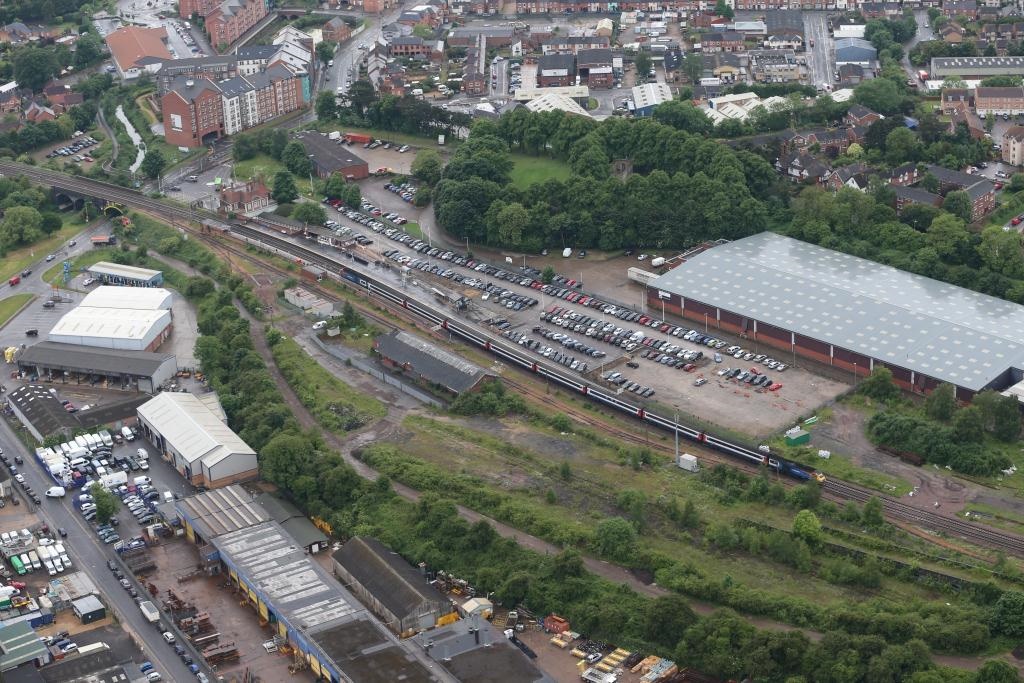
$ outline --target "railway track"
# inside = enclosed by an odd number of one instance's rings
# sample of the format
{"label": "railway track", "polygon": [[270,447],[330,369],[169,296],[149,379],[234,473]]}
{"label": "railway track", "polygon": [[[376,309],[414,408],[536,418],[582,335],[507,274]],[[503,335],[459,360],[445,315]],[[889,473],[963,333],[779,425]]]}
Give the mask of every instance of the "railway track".
{"label": "railway track", "polygon": [[[392,306],[421,317],[500,357],[556,383],[587,395],[594,400],[625,412],[669,432],[678,431],[679,435],[709,449],[730,455],[723,462],[749,465],[766,464],[781,472],[789,464],[779,458],[764,455],[743,445],[732,443],[713,435],[653,414],[606,394],[582,381],[562,374],[562,369],[519,355],[519,349],[510,350],[503,339],[492,337],[462,321],[417,300],[407,298],[389,285],[377,281],[377,276],[344,261],[249,226],[234,223],[224,226],[247,243],[258,243],[269,249],[320,267],[333,276],[355,283],[378,302],[390,302]],[[1024,557],[1024,539],[1015,535],[964,521],[956,517],[916,508],[893,498],[850,483],[829,479],[824,486],[825,494],[862,503],[873,497],[879,497],[886,515],[892,519],[908,522],[975,543]],[[191,218],[219,219],[216,215],[202,210],[194,211],[155,200],[134,191],[97,181],[9,162],[0,162],[0,173],[25,176],[39,183],[51,185],[90,197],[99,197],[160,215],[186,221]],[[571,411],[572,417],[631,443],[638,443],[639,436],[609,425],[577,409]],[[556,400],[513,381],[513,385],[541,403],[552,406]],[[237,250],[238,255],[248,257],[244,250]],[[565,410],[565,403],[558,403],[559,410]]]}

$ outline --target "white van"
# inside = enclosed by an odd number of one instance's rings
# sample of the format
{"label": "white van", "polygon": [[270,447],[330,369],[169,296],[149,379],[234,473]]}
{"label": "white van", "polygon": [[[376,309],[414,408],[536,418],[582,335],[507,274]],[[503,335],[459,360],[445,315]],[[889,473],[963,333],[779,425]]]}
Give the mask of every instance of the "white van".
{"label": "white van", "polygon": [[32,550],[28,554],[29,559],[34,570],[38,570],[42,568],[42,565],[36,551]]}
{"label": "white van", "polygon": [[28,554],[20,554],[19,558],[22,564],[27,571],[33,571],[34,569]]}
{"label": "white van", "polygon": [[45,493],[46,497],[55,498],[61,498],[66,495],[66,491],[64,487],[58,486],[53,486],[48,489]]}
{"label": "white van", "polygon": [[90,450],[89,444],[85,437],[81,435],[75,437],[75,442],[78,446],[78,447],[86,450]]}
{"label": "white van", "polygon": [[65,456],[70,455],[74,447],[69,443],[65,442],[60,445],[61,450]]}
{"label": "white van", "polygon": [[127,426],[123,426],[121,430],[121,434],[126,441],[133,441],[135,438],[135,436],[131,429]]}
{"label": "white van", "polygon": [[137,458],[144,460],[148,459],[149,455],[147,450],[143,448],[139,448],[137,451]]}
{"label": "white van", "polygon": [[95,436],[91,434],[85,434],[83,436],[86,442],[87,446],[90,450],[94,450],[98,447],[98,442]]}
{"label": "white van", "polygon": [[113,447],[113,440],[108,430],[103,430],[99,432],[99,436],[103,444],[108,447]]}
{"label": "white van", "polygon": [[150,477],[146,476],[138,476],[133,479],[134,486],[138,486],[147,485],[151,483]]}

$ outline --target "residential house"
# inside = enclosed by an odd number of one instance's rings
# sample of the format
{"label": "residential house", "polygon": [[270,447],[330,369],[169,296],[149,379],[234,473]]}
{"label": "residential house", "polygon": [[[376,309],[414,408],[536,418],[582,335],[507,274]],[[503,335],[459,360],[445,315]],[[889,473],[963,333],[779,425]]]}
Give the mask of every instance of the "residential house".
{"label": "residential house", "polygon": [[836,169],[832,169],[827,175],[824,185],[833,191],[837,191],[845,187],[864,192],[868,189],[868,180],[871,169],[865,163],[857,163]]}
{"label": "residential house", "polygon": [[975,89],[974,108],[978,114],[993,115],[1016,115],[1024,112],[1024,87],[1015,86],[1013,87],[979,87]]}
{"label": "residential house", "polygon": [[941,95],[941,107],[943,114],[947,115],[952,114],[955,110],[963,108],[970,108],[973,106],[972,95],[972,91],[965,88],[947,88],[942,90]]}
{"label": "residential house", "polygon": [[963,43],[966,33],[962,27],[954,23],[950,23],[939,31],[940,38],[947,44],[959,44]]}
{"label": "residential house", "polygon": [[205,27],[210,39],[211,44],[218,49],[222,49],[233,44],[268,14],[268,10],[266,0],[223,0],[205,19]]}
{"label": "residential house", "polygon": [[597,36],[611,38],[614,32],[614,22],[608,18],[603,18],[596,24],[595,35]]}
{"label": "residential house", "polygon": [[704,34],[701,38],[701,49],[703,53],[726,52],[737,52],[745,50],[744,36],[741,32],[729,31],[721,33],[715,32]]}
{"label": "residential house", "polygon": [[839,78],[838,86],[842,88],[847,88],[854,87],[863,81],[864,77],[864,68],[856,64],[844,64],[839,66],[837,71]]}
{"label": "residential house", "polygon": [[609,49],[610,45],[608,36],[555,36],[544,41],[541,46],[543,55],[576,55],[581,50]]}
{"label": "residential house", "polygon": [[398,18],[398,23],[410,26],[423,25],[433,28],[437,28],[440,24],[442,20],[441,14],[434,6],[427,4],[422,4],[403,11]]}
{"label": "residential house", "polygon": [[437,55],[436,43],[432,41],[425,41],[417,36],[411,35],[407,36],[397,37],[388,43],[388,51],[390,56],[397,57],[401,57],[429,61]]}
{"label": "residential house", "polygon": [[929,165],[926,170],[937,178],[940,184],[940,194],[944,197],[950,192],[963,190],[967,192],[972,202],[972,209],[971,222],[976,221],[995,209],[995,189],[993,183],[987,179],[934,165]]}
{"label": "residential house", "polygon": [[323,26],[322,31],[323,39],[339,43],[343,42],[351,37],[351,29],[346,22],[339,17],[333,17]]}
{"label": "residential house", "polygon": [[603,48],[599,49],[592,49],[580,50],[577,55],[577,67],[581,80],[581,84],[585,84],[591,88],[600,88],[605,89],[612,88],[614,83],[612,63],[612,54],[610,49]]}
{"label": "residential house", "polygon": [[165,27],[150,28],[134,26],[129,26],[118,29],[107,35],[106,40],[118,73],[123,80],[136,79],[144,73],[155,73],[165,61],[173,59],[166,46],[167,36]]}
{"label": "residential house", "polygon": [[827,180],[831,170],[827,165],[820,161],[814,156],[801,151],[782,155],[776,163],[776,168],[791,181],[823,185]]}
{"label": "residential house", "polygon": [[978,17],[979,9],[977,0],[943,0],[941,8],[942,14],[947,17],[951,18],[959,16],[965,16],[972,20]]}
{"label": "residential house", "polygon": [[270,192],[260,177],[244,182],[235,182],[223,188],[219,195],[219,209],[222,214],[233,213],[237,214],[254,215],[259,214],[270,205]]}
{"label": "residential house", "polygon": [[952,135],[957,134],[958,128],[962,125],[966,127],[971,138],[977,140],[983,140],[985,137],[985,132],[980,123],[977,117],[972,114],[968,109],[961,107],[952,110],[949,114],[948,132]]}
{"label": "residential house", "polygon": [[22,103],[22,97],[15,80],[0,86],[0,113],[7,114],[21,111]]}
{"label": "residential house", "polygon": [[545,54],[538,59],[537,75],[539,87],[557,87],[575,85],[576,70],[575,59],[573,54]]}
{"label": "residential house", "polygon": [[782,32],[784,33],[777,33],[767,36],[763,43],[765,48],[774,50],[785,49],[799,50],[803,48],[804,40],[802,35],[798,33]]}
{"label": "residential house", "polygon": [[890,185],[897,186],[909,186],[917,183],[920,179],[922,174],[918,164],[911,162],[899,166],[879,175]]}
{"label": "residential house", "polygon": [[844,116],[843,123],[849,126],[868,126],[885,117],[860,104],[853,104]]}
{"label": "residential house", "polygon": [[0,30],[0,42],[7,42],[16,45],[30,41],[35,41],[49,36],[50,32],[45,26],[37,25],[31,27],[21,22],[13,22],[3,26]]}
{"label": "residential house", "polygon": [[706,55],[703,59],[705,72],[714,78],[718,78],[723,83],[733,83],[745,81],[752,53],[742,53],[720,52]]}
{"label": "residential house", "polygon": [[1024,166],[1024,126],[1012,126],[1005,131],[1002,138],[1002,143],[1001,156],[1003,161],[1008,164],[1015,166]]}
{"label": "residential house", "polygon": [[486,65],[486,47],[488,39],[480,36],[476,45],[468,49],[462,77],[462,89],[467,95],[478,96],[486,93],[488,85],[488,73]]}
{"label": "residential house", "polygon": [[941,196],[916,187],[894,186],[895,204],[895,208],[898,214],[902,214],[903,210],[908,206],[915,205],[928,205],[936,207],[940,207],[942,203],[942,198]]}
{"label": "residential house", "polygon": [[45,106],[33,101],[29,105],[25,110],[22,117],[26,122],[39,123],[46,121],[51,121],[57,119],[57,114],[52,108]]}
{"label": "residential house", "polygon": [[847,129],[816,129],[804,131],[798,131],[790,129],[779,134],[780,148],[783,153],[788,153],[806,149],[817,145],[821,152],[833,157],[844,153],[852,143]]}
{"label": "residential house", "polygon": [[238,75],[248,75],[256,73],[263,70],[268,66],[271,59],[278,53],[279,49],[277,45],[263,45],[249,46],[239,47],[236,52]]}

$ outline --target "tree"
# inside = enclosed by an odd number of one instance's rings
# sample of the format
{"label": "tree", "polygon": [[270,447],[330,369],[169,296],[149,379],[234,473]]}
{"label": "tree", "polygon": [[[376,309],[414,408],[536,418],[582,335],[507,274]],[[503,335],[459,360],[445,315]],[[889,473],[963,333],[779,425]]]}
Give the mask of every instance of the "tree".
{"label": "tree", "polygon": [[887,368],[881,366],[875,368],[869,376],[861,382],[859,389],[860,393],[881,402],[885,402],[893,399],[899,396],[899,389],[893,380],[892,372]]}
{"label": "tree", "polygon": [[42,217],[38,210],[30,206],[12,206],[4,211],[4,217],[0,225],[0,253],[4,253],[13,247],[21,245],[33,243],[42,237]]}
{"label": "tree", "polygon": [[683,60],[682,69],[691,83],[697,83],[703,74],[704,70],[704,63],[703,56],[698,53],[687,53]]}
{"label": "tree", "polygon": [[628,521],[620,517],[612,517],[602,520],[596,527],[593,538],[594,548],[599,554],[614,560],[625,560],[631,558],[636,545],[637,535],[635,527]]}
{"label": "tree", "polygon": [[717,0],[715,7],[715,13],[720,16],[730,19],[734,18],[734,13],[731,7],[726,2],[726,0]]}
{"label": "tree", "polygon": [[60,215],[52,212],[47,212],[42,214],[42,218],[40,227],[43,232],[47,234],[51,234],[60,230],[63,225]]}
{"label": "tree", "polygon": [[934,194],[938,192],[940,188],[940,183],[937,177],[929,171],[922,176],[921,185],[922,189],[923,189]]}
{"label": "tree", "polygon": [[952,418],[956,408],[955,388],[950,383],[942,383],[929,394],[925,401],[924,408],[927,415],[933,419],[945,422]]}
{"label": "tree", "polygon": [[96,515],[97,521],[101,524],[106,524],[116,514],[120,501],[114,494],[109,491],[99,482],[95,482],[90,489],[90,493],[93,497],[93,501],[96,506]]}
{"label": "tree", "polygon": [[440,155],[436,150],[428,149],[422,149],[417,152],[411,167],[412,175],[429,185],[434,185],[440,180],[443,168],[443,162]]}
{"label": "tree", "polygon": [[803,540],[812,546],[818,545],[822,538],[822,530],[820,521],[813,511],[805,509],[797,513],[793,523],[793,535]]}
{"label": "tree", "polygon": [[276,203],[283,204],[293,202],[298,196],[298,192],[292,175],[287,171],[283,170],[274,175],[272,197]]}
{"label": "tree", "polygon": [[642,618],[642,635],[647,641],[657,644],[670,651],[679,643],[686,631],[698,621],[698,617],[691,608],[687,600],[680,595],[668,595],[649,602]]}
{"label": "tree", "polygon": [[166,162],[161,151],[154,148],[147,151],[140,168],[141,172],[148,178],[157,178],[161,173],[166,165]]}
{"label": "tree", "polygon": [[898,112],[902,103],[902,97],[895,83],[885,78],[877,78],[864,81],[854,89],[854,99],[859,103],[882,114],[891,115]]}
{"label": "tree", "polygon": [[60,69],[53,50],[34,47],[27,47],[16,50],[13,58],[14,76],[20,86],[28,88],[34,91],[39,91]]}
{"label": "tree", "polygon": [[318,204],[311,202],[301,202],[296,207],[292,214],[291,218],[309,225],[322,226],[325,222],[327,218],[324,208]]}
{"label": "tree", "polygon": [[[502,206],[493,219],[492,233],[500,244],[516,247],[521,245],[524,233],[528,227],[530,220],[530,215],[526,208],[517,202]],[[491,206],[498,206],[498,202]]]}
{"label": "tree", "polygon": [[864,153],[864,148],[858,143],[852,143],[848,148],[846,152],[846,156],[853,158],[859,158],[863,157]]}
{"label": "tree", "polygon": [[1005,397],[994,391],[988,390],[980,393],[975,396],[972,403],[981,413],[985,428],[1001,441],[1008,442],[1014,441],[1019,435],[1021,418],[1017,399],[1013,397]]}
{"label": "tree", "polygon": [[653,63],[651,56],[646,52],[642,51],[637,54],[635,59],[636,77],[637,81],[640,82],[647,78]]}
{"label": "tree", "polygon": [[962,408],[953,416],[952,435],[953,440],[959,443],[980,443],[984,438],[984,425],[981,411],[974,405]]}
{"label": "tree", "polygon": [[284,148],[281,154],[281,159],[288,171],[297,176],[305,176],[309,174],[312,168],[311,162],[304,146],[300,141],[290,141]]}
{"label": "tree", "polygon": [[360,117],[364,116],[368,107],[376,101],[377,95],[373,86],[369,81],[363,80],[356,80],[349,88],[345,96],[346,105]]}
{"label": "tree", "polygon": [[318,94],[315,106],[317,116],[319,121],[328,121],[336,119],[338,111],[336,98],[335,94],[325,89]]}
{"label": "tree", "polygon": [[653,118],[659,122],[687,132],[699,134],[707,134],[712,128],[712,124],[710,119],[690,102],[685,102],[678,100],[671,100],[658,105],[653,112]]}
{"label": "tree", "polygon": [[1008,590],[998,599],[994,607],[993,620],[993,626],[996,631],[1012,638],[1019,638],[1024,636],[1024,592],[1012,590]]}
{"label": "tree", "polygon": [[973,203],[968,193],[963,190],[948,192],[943,202],[943,209],[967,223],[972,222]]}
{"label": "tree", "polygon": [[103,44],[99,37],[94,33],[87,33],[79,38],[75,44],[74,65],[77,68],[86,67],[99,60],[103,54]]}
{"label": "tree", "polygon": [[899,127],[890,132],[885,138],[886,162],[893,166],[918,160],[918,152],[920,144],[915,134],[909,129],[905,127]]}
{"label": "tree", "polygon": [[1018,672],[1008,663],[1000,660],[990,660],[977,670],[976,674],[975,683],[1019,683],[1020,679]]}
{"label": "tree", "polygon": [[545,284],[550,284],[553,280],[556,274],[555,269],[549,265],[544,268],[541,275],[542,282]]}
{"label": "tree", "polygon": [[861,522],[865,527],[877,529],[882,527],[885,523],[883,512],[883,507],[879,499],[871,497],[865,504],[861,513]]}
{"label": "tree", "polygon": [[318,58],[321,63],[326,64],[332,60],[337,46],[336,42],[325,40],[317,44],[315,49]]}
{"label": "tree", "polygon": [[1024,190],[1024,173],[1014,173],[1010,180],[1007,190],[1014,193]]}

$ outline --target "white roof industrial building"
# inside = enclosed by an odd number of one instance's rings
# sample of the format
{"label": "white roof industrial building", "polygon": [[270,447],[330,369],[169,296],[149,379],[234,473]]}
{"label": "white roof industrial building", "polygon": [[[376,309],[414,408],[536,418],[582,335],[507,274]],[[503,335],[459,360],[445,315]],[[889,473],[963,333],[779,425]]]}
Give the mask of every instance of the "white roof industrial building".
{"label": "white roof industrial building", "polygon": [[151,288],[108,286],[99,286],[86,295],[79,305],[80,307],[109,308],[144,310],[166,310],[171,308],[173,296],[169,290],[162,288]]}
{"label": "white roof industrial building", "polygon": [[171,329],[171,315],[169,310],[146,310],[115,308],[100,308],[79,306],[65,314],[52,329],[48,336],[49,341],[95,347],[141,351],[152,351],[169,336]]}
{"label": "white roof industrial building", "polygon": [[162,272],[155,270],[102,261],[88,267],[87,271],[94,277],[105,283],[138,287],[159,287],[163,282]]}
{"label": "white roof industrial building", "polygon": [[164,392],[138,408],[139,425],[147,438],[162,452],[168,455],[176,469],[194,484],[212,488],[253,478],[259,473],[256,452],[223,422],[221,416],[196,395],[180,392]]}

